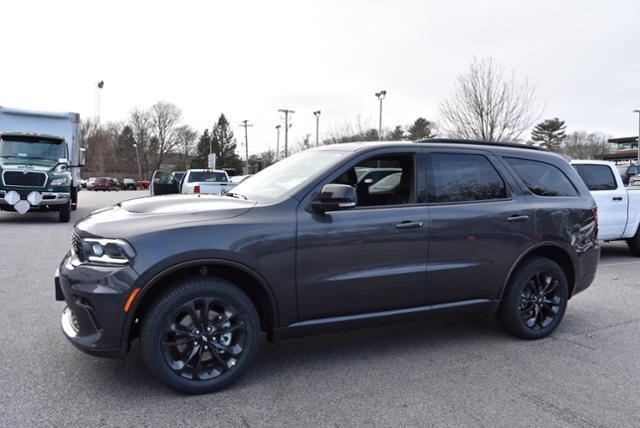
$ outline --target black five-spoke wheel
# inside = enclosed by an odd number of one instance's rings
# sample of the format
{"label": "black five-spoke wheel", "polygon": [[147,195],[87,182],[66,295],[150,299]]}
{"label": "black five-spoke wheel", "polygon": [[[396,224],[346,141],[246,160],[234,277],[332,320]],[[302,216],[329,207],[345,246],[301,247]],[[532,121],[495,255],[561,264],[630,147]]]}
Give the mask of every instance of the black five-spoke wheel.
{"label": "black five-spoke wheel", "polygon": [[181,281],[158,298],[145,315],[141,335],[141,349],[145,363],[151,372],[166,385],[180,392],[189,393],[204,393],[216,391],[225,387],[240,377],[257,353],[260,337],[260,326],[258,314],[250,298],[235,285],[224,279],[208,277],[196,277]]}
{"label": "black five-spoke wheel", "polygon": [[512,278],[505,292],[498,315],[498,318],[506,330],[515,336],[526,339],[537,339],[545,337],[552,333],[557,327],[562,319],[566,308],[568,297],[568,285],[565,273],[559,265],[550,259],[542,258],[533,258],[524,262]]}

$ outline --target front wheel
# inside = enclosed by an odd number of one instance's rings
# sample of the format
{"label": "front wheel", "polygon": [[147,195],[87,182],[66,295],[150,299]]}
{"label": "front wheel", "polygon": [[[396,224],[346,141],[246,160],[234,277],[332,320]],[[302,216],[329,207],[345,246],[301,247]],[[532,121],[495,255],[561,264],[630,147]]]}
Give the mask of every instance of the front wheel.
{"label": "front wheel", "polygon": [[498,315],[499,320],[504,328],[514,336],[525,339],[538,339],[546,337],[554,331],[562,320],[566,309],[568,298],[568,285],[565,273],[557,263],[545,258],[537,258],[527,261],[514,275],[505,292]]}
{"label": "front wheel", "polygon": [[67,204],[60,206],[59,211],[59,222],[61,222],[66,223],[70,221],[71,206],[71,202],[68,202]]}
{"label": "front wheel", "polygon": [[220,278],[200,277],[184,280],[157,299],[145,315],[141,336],[141,348],[143,359],[149,371],[168,387],[182,393],[193,394],[214,392],[224,388],[239,378],[253,360],[259,348],[260,328],[258,313],[248,296],[233,284]]}
{"label": "front wheel", "polygon": [[638,257],[640,257],[640,225],[635,235],[631,238],[627,240],[627,242],[629,249],[633,256]]}

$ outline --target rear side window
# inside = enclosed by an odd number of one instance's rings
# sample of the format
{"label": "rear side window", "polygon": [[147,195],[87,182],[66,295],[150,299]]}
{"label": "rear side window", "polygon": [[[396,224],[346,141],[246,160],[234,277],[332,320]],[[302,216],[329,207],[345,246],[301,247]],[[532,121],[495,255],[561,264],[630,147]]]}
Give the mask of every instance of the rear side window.
{"label": "rear side window", "polygon": [[617,184],[610,167],[605,165],[583,164],[575,164],[574,167],[583,180],[590,191],[609,190],[613,190],[617,189]]}
{"label": "rear side window", "polygon": [[506,157],[505,160],[515,171],[531,192],[539,196],[550,197],[573,196],[577,196],[578,192],[570,181],[562,171],[553,165],[544,162]]}
{"label": "rear side window", "polygon": [[504,182],[494,167],[485,156],[472,154],[454,154],[432,153],[430,157],[430,171],[429,202],[455,202],[502,199],[507,197],[506,187]]}

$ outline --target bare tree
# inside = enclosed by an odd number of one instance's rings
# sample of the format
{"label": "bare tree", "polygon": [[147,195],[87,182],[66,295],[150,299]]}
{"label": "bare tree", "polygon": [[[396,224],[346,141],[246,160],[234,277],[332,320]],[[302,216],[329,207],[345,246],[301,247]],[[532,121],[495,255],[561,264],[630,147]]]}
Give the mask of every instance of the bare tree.
{"label": "bare tree", "polygon": [[607,142],[608,138],[607,136],[599,132],[595,132],[589,133],[585,131],[577,131],[567,135],[561,148],[561,152],[573,159],[593,159],[599,156],[610,152],[611,148],[611,144]]}
{"label": "bare tree", "polygon": [[147,111],[136,108],[129,113],[128,124],[131,128],[134,140],[138,147],[138,153],[140,157],[144,176],[148,176],[150,172],[149,151],[150,141],[153,128],[153,124],[150,113]]}
{"label": "bare tree", "polygon": [[195,149],[198,136],[198,132],[196,131],[188,125],[184,125],[175,129],[175,135],[177,147],[182,157],[182,163],[181,168],[188,169],[191,156],[192,156]]}
{"label": "bare tree", "polygon": [[159,169],[166,155],[175,150],[177,143],[175,131],[181,119],[182,115],[181,111],[175,104],[164,101],[160,101],[153,105],[150,110],[150,114],[152,122],[156,148],[156,157],[155,168]]}
{"label": "bare tree", "polygon": [[516,77],[515,71],[509,71],[489,58],[484,59],[474,59],[466,73],[458,76],[453,91],[450,96],[441,102],[440,107],[443,128],[448,135],[453,138],[476,139],[495,142],[520,141],[523,133],[530,128],[540,114],[535,99],[535,89],[525,80],[520,82]]}

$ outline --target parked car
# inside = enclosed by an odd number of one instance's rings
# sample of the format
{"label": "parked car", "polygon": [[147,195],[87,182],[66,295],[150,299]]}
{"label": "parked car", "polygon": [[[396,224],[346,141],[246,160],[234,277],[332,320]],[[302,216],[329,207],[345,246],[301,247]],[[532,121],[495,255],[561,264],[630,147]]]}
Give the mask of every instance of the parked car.
{"label": "parked car", "polygon": [[122,183],[119,179],[115,178],[110,178],[110,182],[111,184],[112,190],[119,191],[123,188],[123,184]]}
{"label": "parked car", "polygon": [[640,164],[631,164],[629,165],[616,165],[617,169],[620,174],[622,181],[625,185],[630,185],[630,180],[634,177],[638,177],[640,174]]}
{"label": "parked car", "polygon": [[96,177],[93,182],[93,189],[96,191],[110,191],[119,190],[119,187],[113,178],[107,177]]}
{"label": "parked car", "polygon": [[[61,318],[64,334],[78,348],[93,355],[124,357],[133,339],[139,336],[142,359],[151,373],[167,386],[183,393],[205,393],[225,388],[244,373],[259,350],[261,330],[274,342],[297,336],[418,319],[431,314],[459,309],[495,312],[500,323],[509,333],[524,339],[540,339],[552,333],[561,321],[570,298],[588,287],[594,279],[600,251],[597,235],[597,206],[579,175],[561,156],[535,147],[497,143],[476,143],[447,140],[427,140],[423,143],[352,143],[319,147],[295,154],[263,170],[224,195],[177,195],[129,200],[85,217],[74,228],[71,252],[64,257],[56,277],[56,298],[67,302]],[[400,169],[398,184],[374,195],[357,179],[356,168],[376,160]]]}
{"label": "parked car", "polygon": [[241,175],[233,176],[229,178],[230,184],[235,186],[239,184],[251,176],[251,174],[247,175]]}
{"label": "parked car", "polygon": [[152,179],[151,192],[151,196],[180,193],[185,194],[220,194],[225,192],[229,188],[233,187],[225,170],[205,169],[188,169],[180,181],[178,181],[173,173],[159,170],[155,171]]}
{"label": "parked car", "polygon": [[86,180],[86,189],[89,190],[94,190],[94,185],[95,179],[96,178],[92,177]]}
{"label": "parked car", "polygon": [[122,186],[123,190],[136,190],[136,182],[134,179],[128,178],[126,178],[122,180]]}
{"label": "parked car", "polygon": [[356,172],[358,176],[358,182],[362,182],[367,184],[372,185],[376,183],[389,175],[396,173],[401,172],[401,170],[396,168],[383,168],[373,167],[371,168],[366,168]]}
{"label": "parked car", "polygon": [[576,160],[571,162],[591,192],[598,206],[598,239],[609,241],[622,240],[626,241],[633,255],[640,257],[640,189],[627,190],[615,164],[610,162],[589,160]]}

